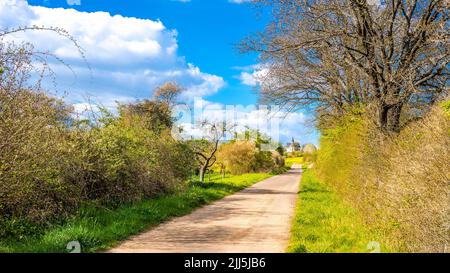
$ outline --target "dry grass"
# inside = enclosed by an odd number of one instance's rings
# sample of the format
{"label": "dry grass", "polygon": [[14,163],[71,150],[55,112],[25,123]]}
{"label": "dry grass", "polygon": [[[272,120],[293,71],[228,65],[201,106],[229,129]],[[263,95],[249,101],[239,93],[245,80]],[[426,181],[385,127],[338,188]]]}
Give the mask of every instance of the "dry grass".
{"label": "dry grass", "polygon": [[426,117],[406,127],[399,135],[388,137],[383,136],[371,124],[367,118],[348,116],[341,126],[327,132],[323,138],[318,160],[318,170],[320,177],[333,187],[348,201],[361,211],[369,225],[383,235],[384,243],[399,251],[416,252],[448,252],[449,241],[450,175],[448,164],[450,156],[450,118],[444,107],[436,106]]}

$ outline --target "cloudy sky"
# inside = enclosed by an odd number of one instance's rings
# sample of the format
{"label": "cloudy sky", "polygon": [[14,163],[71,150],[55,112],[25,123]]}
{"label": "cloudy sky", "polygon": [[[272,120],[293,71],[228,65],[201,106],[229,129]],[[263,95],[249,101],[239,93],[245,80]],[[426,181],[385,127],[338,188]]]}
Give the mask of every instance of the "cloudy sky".
{"label": "cloudy sky", "polygon": [[[181,98],[186,103],[210,109],[205,111],[209,117],[213,115],[211,109],[225,109],[230,106],[237,108],[240,123],[245,122],[252,126],[264,121],[268,115],[257,107],[257,81],[253,75],[258,74],[257,55],[240,55],[235,47],[241,39],[255,31],[263,29],[268,19],[263,16],[258,16],[253,6],[244,0],[76,0],[0,0],[0,30],[22,26],[32,26],[59,27],[68,31],[78,42],[84,51],[88,65],[83,60],[76,47],[69,41],[50,32],[39,31],[13,35],[10,39],[31,42],[38,49],[51,52],[69,64],[75,73],[56,61],[51,65],[56,74],[56,85],[48,88],[65,95],[68,102],[81,109],[88,99],[102,104],[108,107],[114,107],[116,101],[123,102],[151,97],[153,88],[167,81],[176,81],[186,89]],[[307,124],[308,113],[295,113],[283,118],[279,131],[280,139],[284,143],[293,137],[304,143],[309,142],[317,143],[319,134]]]}

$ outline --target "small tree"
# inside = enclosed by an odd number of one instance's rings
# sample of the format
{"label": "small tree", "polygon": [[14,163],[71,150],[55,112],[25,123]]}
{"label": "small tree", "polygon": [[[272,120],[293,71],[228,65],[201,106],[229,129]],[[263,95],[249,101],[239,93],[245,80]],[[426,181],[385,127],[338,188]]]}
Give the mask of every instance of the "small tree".
{"label": "small tree", "polygon": [[276,149],[276,151],[281,155],[279,156],[284,156],[285,150],[285,149],[281,143],[278,143],[278,145]]}
{"label": "small tree", "polygon": [[183,89],[175,82],[167,82],[155,89],[152,100],[144,100],[124,105],[121,105],[120,109],[123,116],[130,116],[137,115],[143,118],[147,124],[148,129],[159,133],[161,130],[173,128],[175,120],[172,116],[172,108]]}
{"label": "small tree", "polygon": [[215,164],[217,159],[216,154],[218,150],[220,142],[225,136],[226,132],[231,130],[232,126],[227,127],[226,122],[216,122],[203,121],[201,124],[201,129],[203,130],[204,134],[203,138],[198,140],[191,140],[191,147],[195,153],[196,159],[199,164],[200,175],[200,182],[204,183],[204,176],[207,170],[208,170]]}

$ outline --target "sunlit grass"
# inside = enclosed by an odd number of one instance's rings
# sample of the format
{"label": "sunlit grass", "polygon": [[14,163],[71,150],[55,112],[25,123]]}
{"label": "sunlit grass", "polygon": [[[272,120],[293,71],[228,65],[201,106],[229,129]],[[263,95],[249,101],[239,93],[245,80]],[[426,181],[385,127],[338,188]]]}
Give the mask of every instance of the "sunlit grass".
{"label": "sunlit grass", "polygon": [[[374,249],[368,249],[369,242],[378,242],[376,235],[371,233],[369,229],[365,226],[361,219],[355,210],[345,203],[339,196],[323,183],[316,178],[312,170],[306,170],[303,175],[295,217],[292,226],[290,243],[287,252],[302,253],[308,252],[313,253],[370,252]],[[384,247],[380,242],[381,251],[388,251]]]}
{"label": "sunlit grass", "polygon": [[292,167],[293,164],[301,164],[305,161],[303,161],[303,157],[295,157],[293,158],[286,158],[285,161],[285,165],[288,167]]}
{"label": "sunlit grass", "polygon": [[43,235],[34,237],[25,237],[18,241],[13,239],[0,241],[0,252],[67,252],[66,246],[68,242],[75,241],[81,242],[82,252],[93,252],[106,249],[114,245],[119,241],[145,230],[173,217],[185,215],[191,212],[196,208],[229,195],[271,176],[270,174],[260,173],[253,173],[235,176],[228,175],[223,179],[218,175],[211,175],[211,182],[207,181],[202,186],[197,182],[191,182],[185,190],[176,192],[165,196],[136,203],[122,206],[116,209],[97,208],[88,206],[80,210],[77,215],[68,220],[64,224],[47,230]]}

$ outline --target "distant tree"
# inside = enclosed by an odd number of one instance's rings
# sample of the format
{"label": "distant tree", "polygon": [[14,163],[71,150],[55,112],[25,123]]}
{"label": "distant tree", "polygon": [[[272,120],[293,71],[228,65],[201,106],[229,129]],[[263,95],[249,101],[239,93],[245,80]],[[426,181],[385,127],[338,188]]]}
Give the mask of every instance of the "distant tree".
{"label": "distant tree", "polygon": [[154,100],[160,102],[165,103],[171,107],[176,101],[178,97],[183,90],[184,89],[175,82],[167,82],[162,85],[156,88],[154,94]]}
{"label": "distant tree", "polygon": [[124,105],[120,107],[122,115],[137,115],[143,117],[147,123],[149,129],[153,131],[160,131],[164,129],[171,128],[174,124],[175,120],[172,116],[172,108],[183,89],[175,82],[167,82],[155,89],[152,100],[144,100]]}
{"label": "distant tree", "polygon": [[281,143],[279,143],[277,148],[276,149],[277,152],[282,156],[284,156],[285,152],[285,149]]}
{"label": "distant tree", "polygon": [[262,65],[267,72],[261,76],[261,92],[264,99],[285,106],[292,110],[311,106],[316,109],[319,117],[341,116],[351,107],[363,104],[373,106],[376,110],[379,127],[386,132],[396,132],[400,130],[402,110],[407,106],[415,110],[425,109],[448,92],[450,51],[449,40],[449,9],[450,1],[436,0],[390,0],[382,1],[360,0],[254,0],[253,2],[273,7],[274,20],[265,30],[244,40],[241,47],[243,52],[253,51],[260,53]]}

